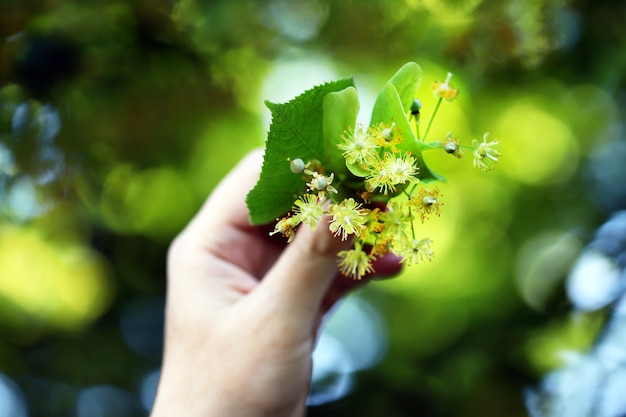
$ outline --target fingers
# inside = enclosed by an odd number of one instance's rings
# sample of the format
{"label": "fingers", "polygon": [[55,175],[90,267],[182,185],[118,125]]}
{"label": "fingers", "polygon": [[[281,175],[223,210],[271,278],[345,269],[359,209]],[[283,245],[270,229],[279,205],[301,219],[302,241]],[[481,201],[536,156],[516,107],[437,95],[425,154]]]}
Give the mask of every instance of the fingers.
{"label": "fingers", "polygon": [[377,280],[389,278],[394,276],[398,274],[402,269],[402,258],[392,253],[387,254],[378,258],[373,262],[373,266],[374,272],[370,276],[371,279]]}
{"label": "fingers", "polygon": [[337,252],[350,247],[350,243],[332,236],[325,224],[320,224],[315,232],[307,228],[299,230],[293,242],[289,244],[279,259],[255,291],[257,296],[262,297],[262,302],[271,304],[280,314],[284,314],[295,325],[290,331],[307,334],[314,329],[321,314],[325,313],[340,299],[352,290],[365,285],[373,279],[380,279],[392,276],[400,272],[402,266],[397,256],[389,254],[377,259],[374,263],[375,273],[366,276],[360,280],[354,280],[339,273],[337,266]]}
{"label": "fingers", "polygon": [[[349,248],[350,244],[331,235],[326,223],[321,223],[315,232],[308,227],[301,227],[296,237],[278,257],[281,248],[269,250],[270,245],[264,235],[262,239],[250,225],[245,198],[258,179],[262,163],[262,150],[255,150],[248,154],[221,182],[183,233],[190,245],[204,248],[233,264],[243,268],[259,280],[266,271],[261,283],[253,292],[255,297],[290,316],[295,323],[313,323],[324,301],[323,310],[327,309],[338,299],[355,286],[365,283],[373,277],[367,277],[360,283],[337,274],[337,252]],[[397,273],[400,267],[396,260],[383,257],[375,263],[376,277]]]}
{"label": "fingers", "polygon": [[256,285],[257,279],[279,253],[281,248],[272,249],[263,244],[263,240],[249,224],[245,196],[258,179],[262,162],[262,152],[256,149],[242,159],[219,184],[196,215],[171,245],[168,258],[168,275],[171,289],[179,289],[188,296],[193,298],[196,294],[191,294],[190,290],[200,294],[205,294],[207,286],[211,286],[211,294],[214,299],[223,296],[231,297],[233,290],[238,294],[247,292]]}
{"label": "fingers", "polygon": [[247,193],[251,190],[259,177],[263,156],[262,150],[258,149],[251,152],[242,159],[218,185],[196,215],[181,234],[190,245],[201,249],[242,268],[250,274],[258,278],[268,269],[280,252],[281,247],[273,242],[268,242],[268,233],[263,233],[261,228],[251,226],[249,222],[249,213],[245,201]]}
{"label": "fingers", "polygon": [[286,319],[295,326],[289,330],[294,332],[301,330],[301,334],[308,336],[318,314],[322,300],[331,283],[338,272],[337,265],[337,253],[351,245],[346,241],[342,241],[332,235],[328,228],[322,224],[314,231],[307,227],[302,227],[297,233],[295,239],[291,242],[257,288],[254,295],[263,303],[270,303],[277,314],[284,314]]}

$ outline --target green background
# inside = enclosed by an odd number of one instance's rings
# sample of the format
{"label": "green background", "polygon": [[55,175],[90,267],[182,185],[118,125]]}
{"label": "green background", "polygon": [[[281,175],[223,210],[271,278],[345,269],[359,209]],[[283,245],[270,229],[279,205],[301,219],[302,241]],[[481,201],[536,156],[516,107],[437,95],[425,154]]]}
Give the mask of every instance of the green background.
{"label": "green background", "polygon": [[353,75],[361,100],[361,120],[368,121],[374,99],[387,79],[405,62],[417,61],[425,74],[418,96],[423,101],[422,118],[429,116],[435,103],[429,85],[453,71],[452,85],[461,90],[457,101],[442,104],[429,138],[444,140],[448,131],[467,144],[487,131],[502,144],[502,158],[496,170],[486,174],[472,168],[470,154],[459,160],[438,152],[424,154],[430,166],[449,180],[440,186],[444,204],[441,216],[418,226],[419,233],[433,239],[434,261],[405,270],[397,279],[375,282],[358,295],[380,313],[388,334],[388,350],[379,364],[356,374],[352,392],[341,400],[310,409],[310,415],[415,416],[525,416],[523,391],[561,363],[563,350],[585,350],[593,341],[603,321],[603,312],[572,317],[562,294],[562,279],[593,231],[611,211],[626,206],[623,192],[614,185],[602,187],[615,172],[591,170],[595,155],[616,141],[624,113],[626,8],[621,1],[509,0],[268,0],[8,1],[0,2],[0,372],[18,384],[32,416],[74,416],[88,387],[112,387],[123,407],[111,415],[146,415],[139,401],[142,384],[160,365],[162,307],[165,290],[165,256],[169,242],[191,217],[219,180],[249,150],[263,145],[270,118],[263,101],[284,102],[317,84]]}

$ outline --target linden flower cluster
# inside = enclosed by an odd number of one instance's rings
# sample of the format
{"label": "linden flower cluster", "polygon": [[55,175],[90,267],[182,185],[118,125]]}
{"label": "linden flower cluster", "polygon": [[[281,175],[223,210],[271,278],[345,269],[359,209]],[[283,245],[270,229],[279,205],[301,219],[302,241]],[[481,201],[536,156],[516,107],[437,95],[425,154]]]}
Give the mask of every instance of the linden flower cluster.
{"label": "linden flower cluster", "polygon": [[[363,189],[355,191],[353,196],[337,200],[337,189],[333,186],[334,174],[323,173],[317,160],[305,163],[301,158],[289,160],[291,171],[295,174],[302,174],[307,190],[295,200],[291,213],[278,221],[272,234],[280,233],[291,241],[299,224],[307,224],[314,228],[327,217],[329,231],[343,240],[352,239],[354,243],[353,249],[338,252],[338,265],[341,273],[354,279],[361,279],[364,275],[374,272],[373,263],[377,258],[389,253],[397,254],[407,266],[432,259],[431,240],[427,238],[417,238],[413,221],[419,218],[422,222],[433,214],[439,216],[442,204],[437,186],[430,188],[421,186],[418,176],[419,170],[417,160],[411,153],[397,150],[404,139],[393,124],[387,125],[381,124],[367,129],[360,125],[355,129],[348,129],[343,136],[343,142],[338,144],[348,165],[355,165],[363,182]],[[403,196],[389,201],[385,209],[370,206],[373,196],[392,196]]]}
{"label": "linden flower cluster", "polygon": [[[394,122],[376,124],[368,127],[358,124],[343,133],[337,146],[342,153],[348,172],[336,178],[335,173],[327,173],[321,160],[304,161],[300,158],[288,159],[292,173],[302,176],[304,192],[294,201],[291,212],[277,221],[271,235],[281,233],[291,242],[299,225],[306,224],[313,228],[323,222],[336,237],[354,242],[352,249],[340,251],[338,255],[339,270],[344,275],[358,280],[375,271],[373,266],[376,259],[390,253],[398,255],[407,266],[433,259],[432,239],[416,236],[416,222],[423,223],[433,215],[439,216],[443,205],[438,186],[425,186],[421,179],[422,173],[418,164],[422,155],[416,155],[405,149],[440,150],[461,159],[465,151],[473,152],[473,166],[484,171],[493,170],[500,156],[500,143],[496,140],[488,142],[488,134],[484,135],[482,141],[473,140],[470,146],[464,146],[449,133],[443,142],[425,142],[435,113],[443,100],[452,101],[458,96],[458,90],[450,85],[452,74],[448,73],[446,81],[433,84],[432,91],[438,100],[422,137],[419,130],[421,102],[416,98],[407,117],[412,123],[412,136],[407,138]],[[421,142],[419,147],[414,146],[406,141]]]}
{"label": "linden flower cluster", "polygon": [[399,133],[394,122],[387,126],[382,124],[366,129],[361,125],[357,125],[357,130],[349,129],[342,135],[343,142],[337,145],[339,149],[344,151],[343,155],[349,168],[356,168],[357,172],[365,173],[365,182],[366,192],[387,195],[396,192],[398,188],[407,184],[419,182],[417,175],[419,170],[416,159],[408,152],[399,152],[397,147],[404,139]]}

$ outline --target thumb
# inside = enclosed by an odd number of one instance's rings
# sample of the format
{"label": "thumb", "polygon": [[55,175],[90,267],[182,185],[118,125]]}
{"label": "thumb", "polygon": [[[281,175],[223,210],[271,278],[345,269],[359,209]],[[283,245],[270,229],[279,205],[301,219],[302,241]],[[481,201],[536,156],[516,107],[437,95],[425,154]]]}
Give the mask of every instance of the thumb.
{"label": "thumb", "polygon": [[322,300],[338,271],[337,264],[337,252],[350,247],[350,242],[333,237],[326,224],[322,223],[314,232],[308,226],[304,226],[298,231],[294,240],[286,248],[280,257],[263,279],[255,291],[257,296],[263,298],[263,302],[273,304],[273,309],[293,326],[309,334],[318,317]]}

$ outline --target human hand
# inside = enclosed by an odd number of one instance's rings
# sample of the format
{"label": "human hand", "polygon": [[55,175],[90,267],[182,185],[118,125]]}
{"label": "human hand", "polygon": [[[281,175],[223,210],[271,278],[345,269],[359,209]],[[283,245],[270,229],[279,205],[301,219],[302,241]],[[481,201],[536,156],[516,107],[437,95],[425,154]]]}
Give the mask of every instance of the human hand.
{"label": "human hand", "polygon": [[[270,238],[266,232],[249,224],[245,196],[258,178],[262,157],[261,151],[254,151],[244,158],[219,185],[197,215],[174,241],[168,255],[168,292],[164,362],[152,417],[183,415],[189,417],[299,416],[304,414],[311,373],[311,356],[322,315],[349,290],[367,280],[353,281],[338,274],[335,255],[349,244],[333,237],[326,227],[319,227],[315,231],[303,226],[288,246],[279,238]],[[401,269],[397,261],[383,258],[376,267],[379,274],[390,275]]]}

